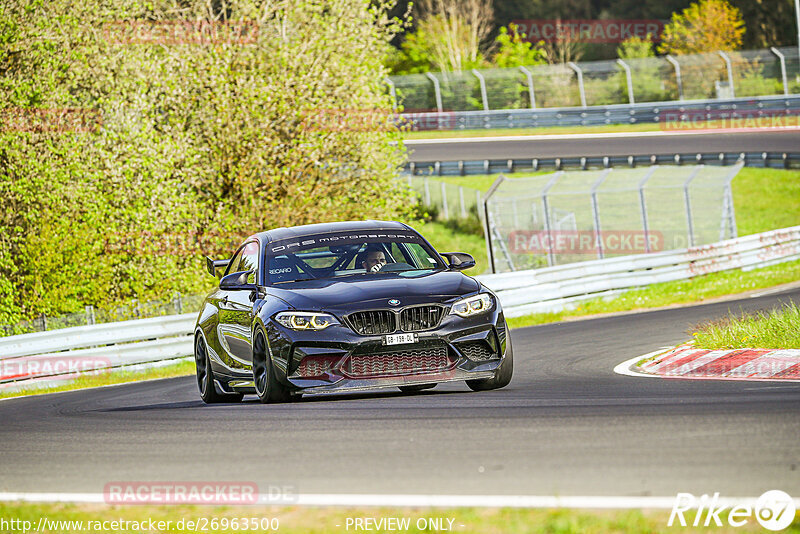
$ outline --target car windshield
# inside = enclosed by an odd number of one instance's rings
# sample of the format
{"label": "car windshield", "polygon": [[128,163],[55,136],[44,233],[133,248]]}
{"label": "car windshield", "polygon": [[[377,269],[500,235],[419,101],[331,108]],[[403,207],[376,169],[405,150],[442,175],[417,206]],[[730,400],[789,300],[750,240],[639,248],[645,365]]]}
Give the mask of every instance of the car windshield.
{"label": "car windshield", "polygon": [[268,268],[267,283],[273,285],[298,281],[334,278],[352,276],[370,277],[390,276],[397,273],[426,271],[446,268],[437,255],[419,235],[413,232],[346,232],[298,237],[269,243],[265,250],[265,257]]}

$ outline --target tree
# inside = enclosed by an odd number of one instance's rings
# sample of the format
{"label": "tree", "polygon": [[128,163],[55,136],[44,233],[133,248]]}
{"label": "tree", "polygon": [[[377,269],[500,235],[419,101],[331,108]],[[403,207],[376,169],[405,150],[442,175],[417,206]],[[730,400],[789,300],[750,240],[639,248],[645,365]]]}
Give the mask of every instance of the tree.
{"label": "tree", "polygon": [[701,0],[678,13],[674,13],[669,24],[665,27],[662,37],[662,41],[658,48],[659,52],[665,54],[689,54],[736,50],[741,46],[745,29],[744,24],[740,11],[725,0]]}
{"label": "tree", "polygon": [[[404,155],[391,143],[401,136],[391,119],[392,102],[382,81],[387,73],[382,63],[395,26],[368,0],[228,0],[222,3],[203,0],[108,0],[90,3],[71,0],[6,0],[0,4],[0,199],[0,324],[44,313],[53,314],[82,310],[85,303],[105,307],[137,296],[144,300],[202,291],[210,284],[202,271],[202,254],[225,256],[246,236],[262,229],[338,219],[405,218],[411,200],[396,177]],[[87,129],[77,113],[68,124],[70,110],[82,110],[103,120]]]}
{"label": "tree", "polygon": [[517,27],[512,24],[507,27],[501,27],[500,32],[496,39],[496,52],[493,58],[494,65],[501,68],[509,68],[533,65],[546,63],[546,55],[544,51],[530,42],[524,40],[526,36],[517,32]]}

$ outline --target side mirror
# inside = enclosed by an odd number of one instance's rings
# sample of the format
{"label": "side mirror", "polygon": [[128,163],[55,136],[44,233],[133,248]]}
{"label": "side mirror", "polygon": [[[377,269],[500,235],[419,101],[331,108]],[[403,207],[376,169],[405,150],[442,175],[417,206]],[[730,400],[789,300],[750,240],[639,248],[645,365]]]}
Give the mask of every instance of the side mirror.
{"label": "side mirror", "polygon": [[250,284],[247,282],[249,275],[254,271],[244,271],[240,272],[232,273],[222,277],[219,285],[220,289],[233,291],[240,290],[254,290],[257,288],[256,284]]}
{"label": "side mirror", "polygon": [[214,260],[206,256],[206,266],[209,273],[210,274],[215,277],[219,277],[221,271],[219,270],[226,268],[230,261],[231,260]]}
{"label": "side mirror", "polygon": [[454,252],[456,253],[441,253],[442,256],[446,258],[449,264],[449,269],[461,271],[475,267],[476,264],[474,258],[470,255],[466,253]]}

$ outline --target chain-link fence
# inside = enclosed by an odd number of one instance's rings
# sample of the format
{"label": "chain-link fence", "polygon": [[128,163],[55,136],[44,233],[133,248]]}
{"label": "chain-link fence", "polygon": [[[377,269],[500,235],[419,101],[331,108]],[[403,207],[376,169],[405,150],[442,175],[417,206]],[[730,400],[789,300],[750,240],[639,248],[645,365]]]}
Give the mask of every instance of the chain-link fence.
{"label": "chain-link fence", "polygon": [[762,96],[800,93],[800,60],[796,47],[746,51],[706,53],[701,54],[532,66],[516,68],[418,74],[388,78],[398,104],[404,113],[571,107],[685,100],[728,99],[735,97]]}
{"label": "chain-link fence", "polygon": [[405,175],[402,180],[407,180],[408,186],[417,193],[421,205],[426,208],[436,219],[443,220],[476,218],[483,221],[482,196],[481,191],[471,188],[457,185],[422,176]]}
{"label": "chain-link fence", "polygon": [[198,311],[206,295],[202,294],[194,295],[184,295],[176,293],[172,299],[147,301],[131,300],[121,305],[107,309],[103,309],[86,306],[83,312],[53,316],[43,314],[32,320],[18,323],[13,325],[0,325],[0,337],[5,336],[53,330],[71,327],[163,316],[194,312]]}
{"label": "chain-link fence", "polygon": [[712,243],[737,236],[731,188],[731,181],[744,164],[740,163],[730,167],[697,165],[683,166],[655,166],[627,169],[609,169],[565,171],[509,180],[501,175],[486,195],[484,208],[488,219],[485,226],[492,272],[506,272],[597,259],[670,250]]}

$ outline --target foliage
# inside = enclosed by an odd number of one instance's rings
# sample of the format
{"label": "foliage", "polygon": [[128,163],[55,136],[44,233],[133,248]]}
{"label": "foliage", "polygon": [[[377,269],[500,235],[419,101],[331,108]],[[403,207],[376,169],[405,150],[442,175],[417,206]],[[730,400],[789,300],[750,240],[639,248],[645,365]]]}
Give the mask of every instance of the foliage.
{"label": "foliage", "polygon": [[658,48],[659,52],[665,54],[687,54],[735,50],[741,46],[745,29],[740,10],[732,6],[725,0],[702,0],[692,4],[680,13],[673,13],[670,23],[665,27],[662,37],[662,41]]}
{"label": "foliage", "polygon": [[526,36],[517,32],[517,27],[511,23],[508,27],[501,27],[498,35],[496,39],[496,50],[493,60],[495,66],[501,68],[510,68],[542,64],[546,63],[546,55],[542,49],[524,40]]}
{"label": "foliage", "polygon": [[620,59],[645,58],[655,57],[652,40],[649,38],[641,38],[637,36],[632,36],[623,41],[617,49],[617,54]]}
{"label": "foliage", "polygon": [[[187,294],[206,288],[210,280],[203,277],[202,253],[225,256],[249,233],[272,227],[342,219],[403,217],[409,202],[394,177],[404,155],[389,142],[400,135],[390,121],[391,101],[383,86],[385,50],[398,25],[385,17],[383,7],[367,0],[291,1],[233,0],[222,13],[205,1],[107,0],[101,7],[65,0],[8,0],[0,12],[0,195],[3,199],[0,232],[0,323],[16,321],[42,313],[53,314],[81,310],[86,303],[101,307],[129,298],[156,299],[177,290]],[[246,39],[215,38],[185,30],[185,20],[226,31],[244,27]],[[101,117],[100,121],[73,120],[65,109]],[[162,38],[177,26],[190,33],[186,39]]]}

